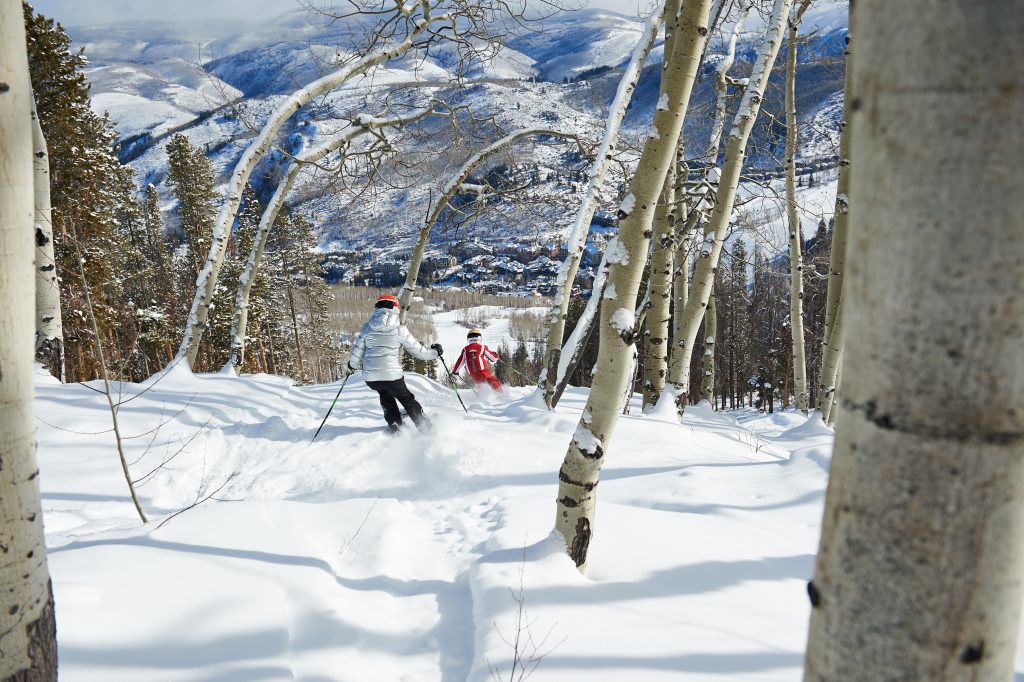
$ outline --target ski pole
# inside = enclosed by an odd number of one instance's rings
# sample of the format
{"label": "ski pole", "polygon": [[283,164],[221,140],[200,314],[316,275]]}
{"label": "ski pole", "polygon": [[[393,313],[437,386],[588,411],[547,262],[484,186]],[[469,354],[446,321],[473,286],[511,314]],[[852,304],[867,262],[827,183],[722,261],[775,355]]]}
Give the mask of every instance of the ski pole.
{"label": "ski pole", "polygon": [[441,361],[443,367],[448,375],[451,382],[453,388],[461,406],[462,406],[464,410],[468,415],[468,410],[462,400],[457,388],[455,378],[449,370],[442,356],[439,355],[438,357]]}
{"label": "ski pole", "polygon": [[328,411],[312,439],[310,443],[314,442],[325,424],[344,388],[351,374],[347,374]]}

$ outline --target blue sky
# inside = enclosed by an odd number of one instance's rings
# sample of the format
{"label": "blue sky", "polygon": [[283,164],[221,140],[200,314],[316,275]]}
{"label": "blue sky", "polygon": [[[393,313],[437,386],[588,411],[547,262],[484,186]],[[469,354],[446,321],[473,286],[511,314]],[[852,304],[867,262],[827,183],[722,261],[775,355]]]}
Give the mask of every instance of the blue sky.
{"label": "blue sky", "polygon": [[[158,19],[189,22],[216,19],[243,18],[248,21],[260,21],[299,7],[295,0],[48,0],[29,0],[36,10],[69,26],[83,25],[147,19]],[[573,0],[573,2],[587,2],[590,6],[611,9],[628,14],[636,14],[638,9],[650,5],[649,0]]]}

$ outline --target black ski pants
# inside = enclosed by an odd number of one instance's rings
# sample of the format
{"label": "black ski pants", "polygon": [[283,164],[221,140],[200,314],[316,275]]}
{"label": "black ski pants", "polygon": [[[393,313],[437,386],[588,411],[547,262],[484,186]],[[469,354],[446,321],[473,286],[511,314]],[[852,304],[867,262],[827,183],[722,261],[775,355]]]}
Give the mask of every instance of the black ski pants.
{"label": "black ski pants", "polygon": [[422,408],[407,386],[404,377],[396,380],[384,381],[367,381],[366,385],[378,393],[381,404],[387,424],[393,428],[404,423],[398,404],[400,403],[408,415],[420,429],[430,425],[423,413]]}

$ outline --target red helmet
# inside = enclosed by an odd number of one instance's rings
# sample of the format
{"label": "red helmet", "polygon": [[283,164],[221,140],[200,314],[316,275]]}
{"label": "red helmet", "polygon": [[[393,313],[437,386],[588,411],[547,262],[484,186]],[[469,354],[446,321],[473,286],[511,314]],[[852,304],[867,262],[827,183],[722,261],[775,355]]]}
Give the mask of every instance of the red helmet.
{"label": "red helmet", "polygon": [[382,295],[378,297],[375,308],[383,308],[396,309],[400,308],[399,300],[394,295]]}

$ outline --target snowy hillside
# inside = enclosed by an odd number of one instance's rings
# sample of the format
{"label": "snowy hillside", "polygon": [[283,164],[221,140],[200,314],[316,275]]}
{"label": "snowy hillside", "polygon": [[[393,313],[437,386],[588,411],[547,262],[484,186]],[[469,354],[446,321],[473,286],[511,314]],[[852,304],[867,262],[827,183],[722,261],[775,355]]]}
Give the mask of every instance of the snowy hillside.
{"label": "snowy hillside", "polygon": [[146,130],[159,134],[170,128],[191,122],[199,115],[237,98],[241,92],[210,74],[201,66],[209,56],[209,37],[222,33],[226,26],[214,24],[201,26],[153,21],[79,28],[72,31],[75,41],[84,49],[90,63],[86,74],[92,86],[93,108],[96,112],[109,111],[125,138]]}
{"label": "snowy hillside", "polygon": [[[179,130],[204,149],[223,183],[253,133],[285,93],[318,77],[351,52],[362,24],[291,12],[272,21],[233,32],[217,25],[188,39],[189,30],[149,22],[71,31],[92,61],[93,107],[110,111],[128,142],[125,149],[141,183],[155,183],[166,209],[174,206],[174,198],[165,182],[167,133]],[[280,144],[292,152],[343,128],[353,115],[382,113],[384,106],[423,107],[435,96],[451,105],[469,107],[479,119],[491,118],[504,130],[543,125],[578,134],[592,145],[601,129],[623,65],[641,30],[640,21],[600,9],[560,14],[509,38],[491,59],[461,65],[449,49],[432,49],[429,54],[412,53],[393,61],[301,111],[287,127]],[[399,174],[371,198],[337,191],[330,174],[304,170],[291,196],[291,205],[314,219],[324,250],[353,249],[398,257],[407,252],[430,199],[468,149],[409,178]],[[561,243],[583,187],[585,160],[564,145],[530,144],[493,162],[491,168],[504,164],[522,176],[508,178],[512,184],[528,183],[527,206],[497,202],[460,230],[437,229],[438,247],[453,248],[473,237],[496,246],[512,242]],[[832,64],[841,53],[845,4],[831,1],[807,17],[813,40],[804,50],[797,104],[808,123],[800,156],[812,160],[833,155],[841,106],[841,69]],[[613,214],[623,180],[622,168],[630,168],[656,102],[660,52],[657,47],[641,79],[626,125],[622,166],[616,163],[601,205]],[[710,79],[703,78],[696,88],[686,133],[700,149],[707,134]],[[419,137],[407,148],[416,155],[453,146],[452,132],[435,120],[418,125]],[[776,132],[765,124],[757,129],[750,163],[771,169],[781,152]],[[259,195],[266,200],[277,182],[283,157],[278,153],[252,176]],[[749,66],[756,36],[752,30],[740,39],[738,73]],[[709,60],[713,63],[722,41],[713,40]],[[462,87],[453,87],[456,73],[466,78]],[[769,113],[780,107],[768,102]]]}
{"label": "snowy hillside", "polygon": [[[604,469],[588,574],[580,576],[551,532],[558,467],[586,396],[572,388],[555,414],[531,406],[528,389],[515,389],[498,405],[463,391],[471,413],[464,416],[449,390],[413,374],[409,382],[435,423],[432,432],[384,435],[376,397],[357,376],[345,390],[317,443],[309,442],[338,384],[298,389],[281,377],[193,375],[179,368],[144,385],[122,385],[122,397],[139,396],[120,410],[130,460],[151,524],[141,527],[125,491],[103,397],[85,387],[40,378],[35,389],[43,504],[64,682],[318,680],[362,682],[491,680],[490,669],[509,674],[517,630],[537,681],[799,681],[809,611],[805,583],[812,572],[832,440],[831,432],[794,413],[716,412],[690,407],[682,426],[635,409],[619,426]],[[214,498],[158,527],[175,512],[209,495]]]}
{"label": "snowy hillside", "polygon": [[[321,439],[308,442],[336,386],[295,389],[281,378],[196,376],[177,370],[121,410],[131,435],[151,433],[128,441],[134,476],[146,477],[140,493],[155,522],[141,529],[124,492],[101,397],[81,386],[38,385],[44,511],[58,614],[62,680],[287,680],[489,680],[489,667],[509,671],[520,593],[528,614],[524,634],[543,655],[533,680],[669,680],[684,672],[693,680],[797,680],[808,613],[804,584],[811,573],[831,437],[793,416],[718,415],[694,408],[683,427],[651,417],[627,416],[618,430],[605,472],[589,574],[582,578],[550,534],[559,463],[582,406],[583,394],[572,392],[556,415],[530,407],[525,390],[511,394],[508,404],[482,405],[469,393],[470,417],[463,416],[449,391],[416,376],[410,382],[436,424],[431,434],[383,435],[375,397],[358,379],[346,389]],[[229,481],[211,501],[156,528],[169,515]],[[133,396],[146,386],[123,386]]]}

